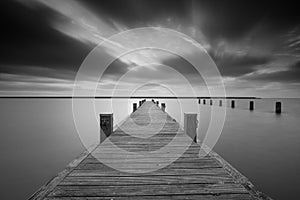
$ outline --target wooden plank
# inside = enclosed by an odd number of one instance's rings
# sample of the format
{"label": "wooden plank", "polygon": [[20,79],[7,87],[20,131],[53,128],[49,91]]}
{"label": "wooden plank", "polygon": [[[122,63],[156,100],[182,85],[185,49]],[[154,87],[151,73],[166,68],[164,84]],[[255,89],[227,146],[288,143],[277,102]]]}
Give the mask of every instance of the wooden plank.
{"label": "wooden plank", "polygon": [[231,177],[227,173],[222,175],[215,176],[211,175],[201,175],[179,176],[145,176],[111,177],[67,177],[58,185],[96,185],[100,186],[107,185],[105,186],[121,185],[125,186],[130,185],[134,185],[141,184],[139,185],[160,184],[183,184],[200,183],[204,184],[221,183],[233,183]]}
{"label": "wooden plank", "polygon": [[147,195],[139,196],[117,196],[97,197],[73,197],[75,196],[69,197],[47,197],[46,200],[113,200],[141,200],[139,199],[148,200],[154,200],[152,199],[161,200],[165,200],[169,199],[176,200],[253,200],[253,197],[252,197],[247,194],[228,194],[212,195],[208,194],[204,195],[195,195],[179,194],[177,195],[165,195],[161,196],[157,195],[153,196],[154,195],[145,196]]}
{"label": "wooden plank", "polygon": [[[131,172],[133,173],[123,172],[113,169],[109,168],[108,167],[106,171],[102,170],[85,170],[75,169],[68,175],[71,176],[142,176],[153,175],[157,176],[168,175],[175,175],[179,176],[188,175],[193,175],[197,174],[202,175],[211,175],[226,174],[228,173],[223,170],[225,169],[218,167],[220,168],[208,168],[188,169],[168,169],[164,168],[154,171],[150,173],[142,173],[146,170],[131,169],[133,170],[126,170]],[[141,173],[143,174],[138,174]]]}
{"label": "wooden plank", "polygon": [[248,191],[242,186],[239,184],[230,183],[226,184],[189,184],[167,185],[133,185],[123,186],[85,186],[57,186],[52,193],[47,196],[71,196],[75,197],[96,196],[111,196],[112,194],[116,194],[116,196],[154,195],[152,194],[161,195],[169,194],[167,195],[188,194],[212,194],[212,193],[217,195],[222,194],[239,194],[244,193],[248,194]]}

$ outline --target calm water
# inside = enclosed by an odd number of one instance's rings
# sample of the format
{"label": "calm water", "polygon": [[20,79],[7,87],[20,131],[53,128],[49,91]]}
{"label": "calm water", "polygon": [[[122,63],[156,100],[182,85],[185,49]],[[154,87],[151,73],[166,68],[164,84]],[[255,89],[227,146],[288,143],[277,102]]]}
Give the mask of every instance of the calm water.
{"label": "calm water", "polygon": [[[63,170],[65,166],[84,150],[76,131],[75,125],[73,120],[71,100],[53,99],[0,99],[1,118],[0,152],[1,160],[0,199],[26,199],[40,187],[59,172]],[[228,108],[223,131],[214,150],[246,176],[261,190],[275,199],[299,199],[300,171],[300,99],[281,99],[283,106],[283,113],[279,115],[273,114],[275,99],[255,100],[255,112],[248,111],[248,100],[236,100],[236,109]],[[182,123],[182,112],[196,112],[198,104],[196,100],[182,100],[180,104],[175,100],[160,100],[160,102],[166,102],[167,112]],[[126,100],[115,100],[113,105],[114,119],[118,123],[130,113],[132,100],[128,107]],[[199,120],[200,124],[199,138],[202,138],[210,118],[210,105],[200,104]],[[97,100],[95,106],[97,114],[101,112],[112,112],[109,100]],[[86,131],[98,135],[97,131],[91,129],[89,124],[86,124]],[[214,106],[218,105],[218,100],[214,100]]]}

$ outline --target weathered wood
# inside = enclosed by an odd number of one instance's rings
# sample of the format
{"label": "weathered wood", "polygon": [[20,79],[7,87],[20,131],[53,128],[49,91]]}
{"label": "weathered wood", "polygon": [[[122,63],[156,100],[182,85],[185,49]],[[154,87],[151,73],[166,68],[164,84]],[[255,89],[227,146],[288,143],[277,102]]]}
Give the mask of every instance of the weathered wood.
{"label": "weathered wood", "polygon": [[211,194],[213,193],[217,195],[222,194],[237,194],[248,193],[246,189],[239,184],[226,183],[228,184],[185,184],[171,185],[167,184],[163,185],[149,185],[151,184],[143,185],[129,185],[125,187],[123,186],[87,186],[88,185],[80,186],[57,186],[54,190],[49,196],[57,196],[55,197],[64,196],[81,197],[90,196],[112,196],[112,194],[118,194],[115,196],[126,196],[147,195],[151,195],[155,194],[158,195],[162,195],[169,194],[167,195],[190,194]]}
{"label": "weathered wood", "polygon": [[201,195],[203,194],[195,195],[181,194],[179,195],[147,195],[149,196],[145,195],[140,196],[136,195],[136,196],[119,196],[95,197],[73,197],[75,196],[69,197],[47,197],[46,200],[101,200],[131,200],[139,200],[141,199],[146,200],[150,200],[154,199],[159,200],[171,199],[176,200],[249,200],[253,199],[253,198],[246,194],[223,194],[217,195],[211,194]]}
{"label": "weathered wood", "polygon": [[137,103],[133,103],[133,111],[134,113],[137,109]]}
{"label": "weathered wood", "polygon": [[184,133],[190,137],[191,137],[191,138],[196,144],[197,140],[197,128],[198,124],[197,119],[197,114],[195,113],[184,113]]}
{"label": "weathered wood", "polygon": [[231,108],[235,108],[235,101],[233,99],[231,102]]}
{"label": "weathered wood", "polygon": [[100,143],[102,143],[106,138],[110,136],[113,131],[113,114],[111,113],[109,114],[100,114]]}
{"label": "weathered wood", "polygon": [[208,147],[193,142],[191,138],[185,134],[178,123],[170,116],[159,108],[154,102],[143,102],[140,107],[125,120],[106,140],[73,164],[69,169],[49,184],[39,190],[31,199],[61,200],[80,199],[92,200],[101,199],[202,199],[243,199],[247,200],[254,199],[269,199],[268,197],[257,191],[251,183],[241,174],[214,152],[210,152],[205,156],[199,156],[208,151]]}
{"label": "weathered wood", "polygon": [[164,113],[166,111],[166,107],[165,103],[161,103],[161,108]]}
{"label": "weathered wood", "polygon": [[252,111],[254,110],[254,101],[250,101],[249,104],[249,110]]}
{"label": "weathered wood", "polygon": [[275,112],[276,114],[280,114],[281,112],[281,102],[279,101],[278,100],[275,104]]}

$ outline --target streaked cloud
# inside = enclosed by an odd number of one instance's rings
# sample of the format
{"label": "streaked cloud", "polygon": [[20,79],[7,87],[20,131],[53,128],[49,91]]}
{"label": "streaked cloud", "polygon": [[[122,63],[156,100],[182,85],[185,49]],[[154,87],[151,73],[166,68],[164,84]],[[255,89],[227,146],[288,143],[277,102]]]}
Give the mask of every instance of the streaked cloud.
{"label": "streaked cloud", "polygon": [[[299,94],[299,86],[300,32],[299,17],[290,15],[293,5],[270,3],[263,1],[245,2],[235,1],[231,3],[226,2],[184,1],[171,1],[167,0],[159,1],[114,1],[40,0],[18,0],[11,5],[17,8],[14,14],[7,14],[12,20],[11,26],[5,24],[2,31],[7,34],[1,40],[0,78],[2,94],[22,94],[26,93],[61,94],[68,94],[81,62],[91,49],[104,40],[103,53],[117,60],[107,70],[100,82],[99,91],[105,92],[114,87],[121,76],[129,72],[133,74],[129,79],[123,81],[121,90],[127,90],[140,82],[146,82],[150,80],[164,81],[171,86],[177,85],[180,90],[184,91],[183,85],[178,84],[172,74],[151,63],[158,63],[170,66],[187,77],[199,93],[204,94],[207,88],[202,78],[190,64],[173,54],[157,50],[141,50],[116,58],[120,51],[126,49],[133,42],[125,38],[120,42],[108,40],[110,36],[125,30],[147,26],[154,26],[158,28],[168,28],[189,35],[183,39],[197,46],[199,42],[215,61],[224,79],[228,93],[234,95],[265,95],[265,91],[271,91],[274,95]],[[179,49],[193,55],[189,48],[171,39],[165,39],[157,42],[170,44],[175,51]],[[134,43],[138,44],[150,39],[154,36],[150,32],[141,37],[135,39]],[[98,78],[90,76],[82,83],[82,87],[89,89],[90,83]],[[156,86],[150,84],[145,91],[154,92],[159,92]],[[11,27],[18,27],[10,32]],[[26,7],[17,7],[21,5]]]}

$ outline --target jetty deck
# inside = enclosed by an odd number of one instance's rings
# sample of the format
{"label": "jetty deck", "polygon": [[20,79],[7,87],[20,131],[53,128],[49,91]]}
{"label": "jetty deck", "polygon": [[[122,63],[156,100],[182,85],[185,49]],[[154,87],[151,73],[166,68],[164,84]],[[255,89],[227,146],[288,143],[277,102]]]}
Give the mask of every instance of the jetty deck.
{"label": "jetty deck", "polygon": [[[96,146],[90,151],[84,152],[80,157],[69,164],[66,169],[55,177],[29,198],[32,199],[62,200],[73,199],[83,199],[87,200],[106,199],[198,199],[236,199],[240,200],[261,199],[271,199],[262,193],[256,190],[253,185],[241,174],[217,154],[212,152],[205,156],[200,156],[204,151],[199,144],[193,142],[191,138],[185,134],[176,121],[152,102],[146,101],[133,113],[102,143]],[[157,129],[159,129],[159,133],[154,134]]]}

